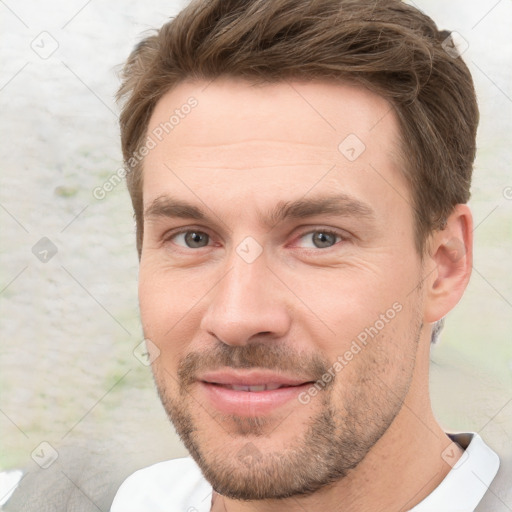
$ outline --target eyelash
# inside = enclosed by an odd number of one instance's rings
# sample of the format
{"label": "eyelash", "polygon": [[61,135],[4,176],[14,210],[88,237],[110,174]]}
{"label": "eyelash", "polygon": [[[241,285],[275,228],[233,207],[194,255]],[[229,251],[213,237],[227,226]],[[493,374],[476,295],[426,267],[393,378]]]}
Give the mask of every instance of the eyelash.
{"label": "eyelash", "polygon": [[[319,232],[327,235],[331,235],[337,238],[341,239],[333,244],[335,245],[325,248],[300,248],[303,250],[327,251],[333,248],[341,242],[345,241],[348,239],[347,235],[332,229],[325,229],[320,227],[320,228],[309,229],[300,233],[296,238],[297,241],[308,235]],[[193,227],[188,227],[167,234],[164,238],[163,243],[172,242],[172,239],[181,234],[195,231],[210,237],[209,233],[201,229],[196,229]],[[188,248],[177,246],[183,249],[197,250],[198,249]],[[201,247],[200,249],[205,247]]]}

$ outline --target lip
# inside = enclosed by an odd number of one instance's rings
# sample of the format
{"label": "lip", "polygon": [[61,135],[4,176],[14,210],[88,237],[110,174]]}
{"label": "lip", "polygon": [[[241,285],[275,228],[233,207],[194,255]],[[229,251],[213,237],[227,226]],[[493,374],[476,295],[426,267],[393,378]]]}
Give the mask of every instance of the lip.
{"label": "lip", "polygon": [[[303,378],[285,375],[265,370],[235,370],[231,370],[208,372],[201,375],[198,379],[201,392],[214,408],[225,414],[252,417],[268,414],[276,409],[297,398],[299,394],[307,389],[313,384],[314,380],[308,377]],[[277,389],[258,391],[242,391],[226,388],[225,385],[244,386],[260,386],[264,384],[271,384],[283,386]]]}
{"label": "lip", "polygon": [[295,386],[314,381],[315,380],[308,377],[303,378],[299,377],[289,376],[267,370],[242,370],[228,369],[230,370],[213,371],[202,374],[198,379],[205,382],[226,385],[243,385],[252,386],[261,385],[267,383],[275,383],[284,386]]}

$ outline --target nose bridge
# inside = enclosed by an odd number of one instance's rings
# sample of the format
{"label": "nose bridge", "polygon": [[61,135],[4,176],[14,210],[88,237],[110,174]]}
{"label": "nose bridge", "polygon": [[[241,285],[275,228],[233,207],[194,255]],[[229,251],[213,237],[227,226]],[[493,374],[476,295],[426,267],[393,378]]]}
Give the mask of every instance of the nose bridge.
{"label": "nose bridge", "polygon": [[279,290],[274,276],[268,267],[265,255],[261,246],[257,247],[253,240],[246,240],[233,249],[226,266],[227,271],[212,291],[209,303],[202,322],[202,327],[211,334],[227,344],[240,345],[247,343],[253,336],[263,333],[281,337],[289,327],[289,317],[282,297],[279,297]]}
{"label": "nose bridge", "polygon": [[230,259],[229,271],[224,281],[222,293],[226,295],[222,299],[234,310],[241,309],[247,306],[258,307],[258,302],[264,303],[262,293],[268,292],[269,271],[266,265],[265,257],[261,255],[253,260],[245,260],[243,256],[240,256],[238,247]]}

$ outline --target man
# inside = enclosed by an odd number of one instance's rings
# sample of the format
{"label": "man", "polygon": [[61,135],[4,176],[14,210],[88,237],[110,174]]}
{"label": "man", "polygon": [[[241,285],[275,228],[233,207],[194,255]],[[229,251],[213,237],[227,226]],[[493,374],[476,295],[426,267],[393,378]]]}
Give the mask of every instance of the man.
{"label": "man", "polygon": [[501,461],[477,433],[446,434],[433,415],[428,392],[429,348],[443,317],[457,304],[467,286],[472,266],[472,218],[468,205],[478,112],[471,76],[449,37],[421,12],[396,0],[214,0],[194,2],[135,49],[125,67],[119,97],[123,99],[121,134],[129,188],[135,212],[140,268],[139,298],[144,332],[157,388],[165,409],[191,456],[138,471],[121,485],[111,511],[175,511],[452,511],[497,510],[488,490]]}

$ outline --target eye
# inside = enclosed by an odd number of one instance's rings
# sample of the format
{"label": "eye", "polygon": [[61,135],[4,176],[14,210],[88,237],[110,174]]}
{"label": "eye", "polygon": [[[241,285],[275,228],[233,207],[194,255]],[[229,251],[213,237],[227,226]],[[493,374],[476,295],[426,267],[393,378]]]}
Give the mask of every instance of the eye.
{"label": "eye", "polygon": [[209,235],[201,231],[197,230],[189,230],[176,233],[169,237],[168,240],[171,240],[178,245],[184,247],[188,248],[193,249],[204,247],[208,245],[210,239]]}
{"label": "eye", "polygon": [[323,249],[328,248],[333,246],[340,241],[344,239],[341,235],[335,232],[327,230],[314,230],[316,231],[311,231],[300,236],[300,239],[303,240],[310,241],[310,245],[303,245],[303,247],[308,248],[312,248]]}

